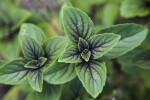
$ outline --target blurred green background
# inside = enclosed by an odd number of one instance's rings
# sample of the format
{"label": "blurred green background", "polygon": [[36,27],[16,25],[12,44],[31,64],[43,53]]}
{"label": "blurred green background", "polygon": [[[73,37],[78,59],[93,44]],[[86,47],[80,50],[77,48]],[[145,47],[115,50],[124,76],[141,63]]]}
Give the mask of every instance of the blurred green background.
{"label": "blurred green background", "polygon": [[[47,38],[59,35],[64,35],[60,27],[59,18],[59,12],[61,7],[65,1],[70,1],[74,7],[79,8],[85,12],[90,16],[94,23],[96,32],[98,32],[102,29],[108,27],[112,25],[126,23],[137,23],[145,26],[149,28],[150,22],[150,0],[0,0],[0,59],[8,61],[15,59],[22,56],[18,40],[18,36],[20,25],[23,23],[32,23],[40,27],[45,33]],[[107,64],[107,81],[104,89],[97,99],[92,100],[150,100],[150,69],[142,69],[140,68],[142,65],[135,63],[132,59],[141,53],[148,50],[150,52],[150,31],[145,41],[137,48],[126,54],[116,59],[110,60],[106,60]],[[32,89],[25,90],[25,86],[12,86],[4,85],[0,84],[0,100],[27,100],[27,92]],[[149,62],[148,66],[150,67],[150,53],[146,53],[145,56],[149,55],[147,59]],[[79,98],[83,98],[81,96],[79,94]],[[61,98],[66,98],[62,96]],[[87,98],[83,100],[88,100]],[[83,94],[87,93],[83,92]],[[65,92],[62,93],[65,94]],[[142,56],[145,54],[141,55]]]}

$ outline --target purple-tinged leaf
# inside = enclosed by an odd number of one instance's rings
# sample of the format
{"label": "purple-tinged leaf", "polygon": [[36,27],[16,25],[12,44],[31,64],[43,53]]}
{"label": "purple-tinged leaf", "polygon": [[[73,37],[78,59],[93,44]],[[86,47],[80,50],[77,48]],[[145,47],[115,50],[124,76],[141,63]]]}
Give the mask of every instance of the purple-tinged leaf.
{"label": "purple-tinged leaf", "polygon": [[84,49],[89,49],[89,46],[87,42],[85,42],[87,41],[81,38],[79,38],[78,48],[81,53]]}
{"label": "purple-tinged leaf", "polygon": [[38,60],[39,67],[41,67],[46,63],[47,59],[48,58],[42,57],[41,56]]}
{"label": "purple-tinged leaf", "polygon": [[44,52],[41,46],[33,39],[27,35],[25,35],[23,36],[22,45],[22,50],[25,58],[29,60],[38,60],[38,58],[44,56]]}
{"label": "purple-tinged leaf", "polygon": [[71,47],[67,48],[67,50],[60,56],[59,61],[59,62],[72,63],[82,62],[82,60],[79,50],[78,51],[78,46],[76,45],[72,45]]}
{"label": "purple-tinged leaf", "polygon": [[63,25],[65,33],[67,34],[69,38],[73,43],[73,44],[77,44],[80,36],[82,38],[84,39],[87,40],[93,35],[94,35],[95,31],[94,33],[94,26],[92,21],[88,15],[82,11],[82,10],[71,7],[64,7],[63,10]]}
{"label": "purple-tinged leaf", "polygon": [[111,33],[103,33],[105,34],[100,34],[92,36],[88,41],[90,48],[91,54],[92,52],[93,59],[97,59],[97,58],[101,57],[110,50],[116,45],[120,38],[120,35],[118,35]]}
{"label": "purple-tinged leaf", "polygon": [[65,49],[67,47],[68,43],[68,39],[64,38],[66,37],[58,36],[60,37],[53,37],[45,41],[44,46],[44,50],[46,54],[47,60],[49,61],[47,61],[49,64],[56,60],[57,58],[58,60],[58,58]]}
{"label": "purple-tinged leaf", "polygon": [[14,60],[3,65],[0,69],[0,83],[9,84],[20,84],[26,81],[29,70],[30,69],[25,68],[24,65],[26,64],[26,60],[22,58],[20,59]]}
{"label": "purple-tinged leaf", "polygon": [[76,72],[81,82],[85,88],[88,93],[94,98],[95,98],[100,94],[103,89],[104,84],[105,86],[106,76],[106,67],[104,62],[99,60],[90,60],[89,62],[85,62],[79,63],[76,65]]}
{"label": "purple-tinged leaf", "polygon": [[44,80],[51,84],[60,84],[65,83],[73,79],[76,75],[75,68],[75,64],[73,63],[64,63],[60,62],[62,63],[55,61],[57,62],[55,62],[51,65],[46,68],[44,72]]}
{"label": "purple-tinged leaf", "polygon": [[91,56],[91,52],[89,51],[85,52],[87,53],[83,53],[82,51],[81,56],[86,62],[88,62]]}
{"label": "purple-tinged leaf", "polygon": [[42,90],[43,84],[43,74],[42,70],[44,69],[39,69],[35,70],[30,70],[30,71],[28,75],[28,79],[29,83],[33,89],[39,92],[43,91]]}
{"label": "purple-tinged leaf", "polygon": [[36,60],[32,60],[28,62],[27,61],[27,65],[26,63],[24,67],[27,68],[35,69],[39,67],[38,65],[38,61]]}

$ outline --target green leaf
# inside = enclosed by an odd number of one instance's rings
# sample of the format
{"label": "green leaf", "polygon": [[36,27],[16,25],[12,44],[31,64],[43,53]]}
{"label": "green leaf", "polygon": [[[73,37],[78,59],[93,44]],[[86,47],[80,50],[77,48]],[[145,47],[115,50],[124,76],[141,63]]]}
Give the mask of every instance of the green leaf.
{"label": "green leaf", "polygon": [[25,58],[29,60],[38,60],[38,58],[44,56],[44,52],[41,46],[33,39],[27,35],[25,35],[23,36],[22,45],[22,51],[24,55]]}
{"label": "green leaf", "polygon": [[48,60],[49,65],[51,63],[57,59],[58,59],[58,58],[67,46],[68,44],[68,40],[64,37],[61,36],[57,37],[53,37],[45,41],[44,46],[44,48],[46,55],[47,58]]}
{"label": "green leaf", "polygon": [[149,49],[145,51],[140,53],[141,54],[136,55],[133,59],[133,63],[139,67],[142,68],[146,69],[150,69],[150,49]]}
{"label": "green leaf", "polygon": [[81,57],[87,62],[88,62],[91,56],[91,52],[89,51],[85,52],[87,53],[81,53]]}
{"label": "green leaf", "polygon": [[30,70],[29,74],[28,75],[28,79],[29,83],[33,89],[39,92],[43,91],[42,90],[43,84],[43,74],[42,69],[38,69],[36,70]]}
{"label": "green leaf", "polygon": [[62,6],[60,10],[59,16],[59,20],[62,31],[64,31],[63,20],[63,8],[65,7],[72,6],[71,2],[67,1],[68,2],[65,2]]}
{"label": "green leaf", "polygon": [[25,66],[25,68],[29,68],[34,69],[39,68],[43,66],[47,60],[47,58],[41,57],[37,60],[32,60],[28,62]]}
{"label": "green leaf", "polygon": [[121,38],[115,47],[105,54],[104,56],[111,59],[114,58],[118,57],[124,54],[140,45],[144,40],[146,37],[148,30],[147,28],[138,24],[128,23],[127,24],[123,24],[115,25],[111,27],[104,29],[97,33],[100,34],[107,33],[111,32],[117,34],[121,36]]}
{"label": "green leaf", "polygon": [[100,57],[101,57],[110,50],[116,45],[120,38],[120,36],[112,33],[103,33],[105,34],[100,34],[92,36],[88,41],[89,42],[90,50],[92,54],[94,59],[96,59]]}
{"label": "green leaf", "polygon": [[46,63],[47,59],[48,58],[41,57],[38,59],[38,63],[40,67],[44,65]]}
{"label": "green leaf", "polygon": [[29,70],[25,68],[24,67],[25,63],[26,65],[26,61],[23,59],[16,59],[18,60],[14,60],[3,65],[0,69],[0,83],[11,84],[20,84],[26,81]]}
{"label": "green leaf", "polygon": [[79,51],[81,52],[85,49],[87,49],[88,51],[89,47],[89,46],[87,42],[83,39],[79,37],[79,41],[78,46]]}
{"label": "green leaf", "polygon": [[33,24],[25,23],[26,24],[23,24],[22,23],[21,28],[19,32],[19,41],[21,46],[22,44],[22,40],[24,36],[24,34],[25,34],[31,37],[36,41],[38,42],[38,44],[42,45],[43,44],[45,39],[45,35],[43,31],[38,27]]}
{"label": "green leaf", "polygon": [[30,68],[34,69],[38,68],[37,63],[38,65],[38,61],[36,60],[32,60],[30,61],[26,64],[25,65],[24,67],[26,68]]}
{"label": "green leaf", "polygon": [[143,0],[124,0],[121,5],[121,10],[120,8],[121,13],[121,17],[122,16],[126,18],[135,17],[136,16],[140,16],[141,17],[146,16],[150,13],[149,8],[150,7],[146,7],[145,3],[146,5],[147,2]]}
{"label": "green leaf", "polygon": [[51,84],[60,84],[65,83],[73,79],[76,75],[75,68],[75,64],[67,63],[62,63],[55,61],[57,62],[55,62],[51,65],[45,69],[44,76],[44,80]]}
{"label": "green leaf", "polygon": [[[42,92],[36,94],[40,97],[40,100],[60,100],[61,92],[62,91],[61,86],[57,85],[52,85],[45,82],[44,81],[43,88]],[[35,100],[35,99],[34,98],[34,100]]]}
{"label": "green leaf", "polygon": [[69,63],[73,63],[82,62],[81,56],[79,50],[78,51],[78,46],[77,45],[73,45],[68,48],[67,49],[60,57],[58,61],[61,62]]}
{"label": "green leaf", "polygon": [[63,10],[63,24],[65,33],[66,33],[71,41],[75,44],[77,44],[79,39],[79,37],[80,37],[86,40],[90,38],[94,33],[94,26],[92,21],[88,15],[82,11],[82,10],[71,7],[64,7]]}
{"label": "green leaf", "polygon": [[79,63],[76,65],[76,72],[80,80],[87,91],[93,98],[95,98],[100,94],[103,89],[104,84],[105,86],[106,76],[106,67],[104,62],[99,60],[90,60],[89,62],[85,62]]}

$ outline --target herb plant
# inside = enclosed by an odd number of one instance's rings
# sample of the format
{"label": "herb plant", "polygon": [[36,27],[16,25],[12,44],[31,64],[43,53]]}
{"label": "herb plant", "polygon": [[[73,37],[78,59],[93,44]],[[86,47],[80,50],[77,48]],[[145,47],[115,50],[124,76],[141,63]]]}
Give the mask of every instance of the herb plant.
{"label": "herb plant", "polygon": [[43,32],[37,27],[31,24],[23,24],[21,28],[19,37],[20,43],[24,57],[25,58],[19,58],[10,62],[7,63],[2,66],[0,72],[0,81],[1,83],[10,84],[18,84],[22,83],[28,79],[29,83],[33,89],[40,92],[42,91],[43,83],[43,75],[44,69],[59,57],[59,55],[67,45],[67,42],[66,42],[64,37],[58,36],[60,37],[55,37],[45,40],[45,36]]}
{"label": "herb plant", "polygon": [[[60,14],[60,23],[63,33],[64,31],[64,36],[59,36],[46,39],[44,33],[39,28],[32,24],[22,24],[19,35],[19,40],[23,55],[23,58],[19,58],[10,62],[6,62],[2,61],[0,62],[1,66],[0,71],[0,83],[15,85],[24,83],[28,80],[31,87],[38,92],[38,95],[42,95],[39,92],[43,92],[42,96],[44,96],[44,100],[47,100],[50,93],[55,95],[52,100],[74,100],[72,99],[79,100],[86,100],[86,95],[84,89],[95,99],[102,91],[106,81],[107,77],[107,67],[104,60],[107,59],[111,59],[116,58],[132,50],[141,44],[145,38],[147,34],[147,28],[141,25],[131,23],[115,25],[96,32],[95,31],[94,25],[90,17],[86,13],[79,9],[75,8],[69,3],[65,3],[61,9]],[[54,87],[60,84],[65,87],[63,84],[69,81],[71,81],[69,89],[67,88],[66,90],[70,91],[71,86],[74,89],[72,94],[76,94],[76,95],[65,97],[66,93],[65,88],[62,91],[61,99],[60,96],[61,93],[57,93],[59,89],[61,91],[60,86],[58,90]],[[80,89],[76,88],[76,82],[78,83],[77,87],[83,85],[84,88],[82,88],[84,92],[79,93],[76,91],[80,91]],[[56,92],[51,90],[55,88]],[[78,75],[78,79],[74,78]],[[44,87],[42,91],[43,85]],[[70,80],[74,79],[73,81]]]}

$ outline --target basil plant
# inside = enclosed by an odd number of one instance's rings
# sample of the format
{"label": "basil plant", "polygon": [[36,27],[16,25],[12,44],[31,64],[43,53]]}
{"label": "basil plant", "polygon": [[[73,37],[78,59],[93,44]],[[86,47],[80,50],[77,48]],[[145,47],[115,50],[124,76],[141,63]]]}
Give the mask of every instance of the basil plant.
{"label": "basil plant", "polygon": [[101,93],[106,82],[107,76],[107,67],[103,59],[111,59],[116,58],[122,55],[135,48],[141,44],[145,38],[147,34],[147,29],[143,26],[136,24],[131,23],[115,25],[99,31],[99,32],[95,33],[94,29],[94,25],[90,17],[86,13],[79,9],[75,8],[69,3],[65,3],[62,7],[60,13],[60,24],[65,35],[63,36],[52,37],[46,40],[44,34],[39,28],[32,24],[22,24],[19,35],[19,39],[23,54],[24,58],[19,58],[10,62],[1,62],[0,77],[0,83],[16,85],[14,84],[21,84],[25,82],[29,82],[29,83],[34,90],[40,92],[42,91],[43,84],[43,80],[49,84],[53,84],[57,85],[59,84],[63,84],[72,80],[77,76],[85,89],[94,99]]}
{"label": "basil plant", "polygon": [[20,33],[19,35],[19,39],[22,51],[22,52],[24,56],[23,58],[19,58],[10,62],[3,64],[0,70],[0,83],[11,84],[19,84],[24,82],[27,80],[33,89],[40,92],[42,91],[43,79],[43,75],[46,67],[50,65],[51,63],[57,59],[67,45],[66,39],[65,38],[61,36],[55,37],[50,38],[45,40],[45,36],[43,32],[37,27],[35,25],[29,24],[23,24],[21,27]]}

